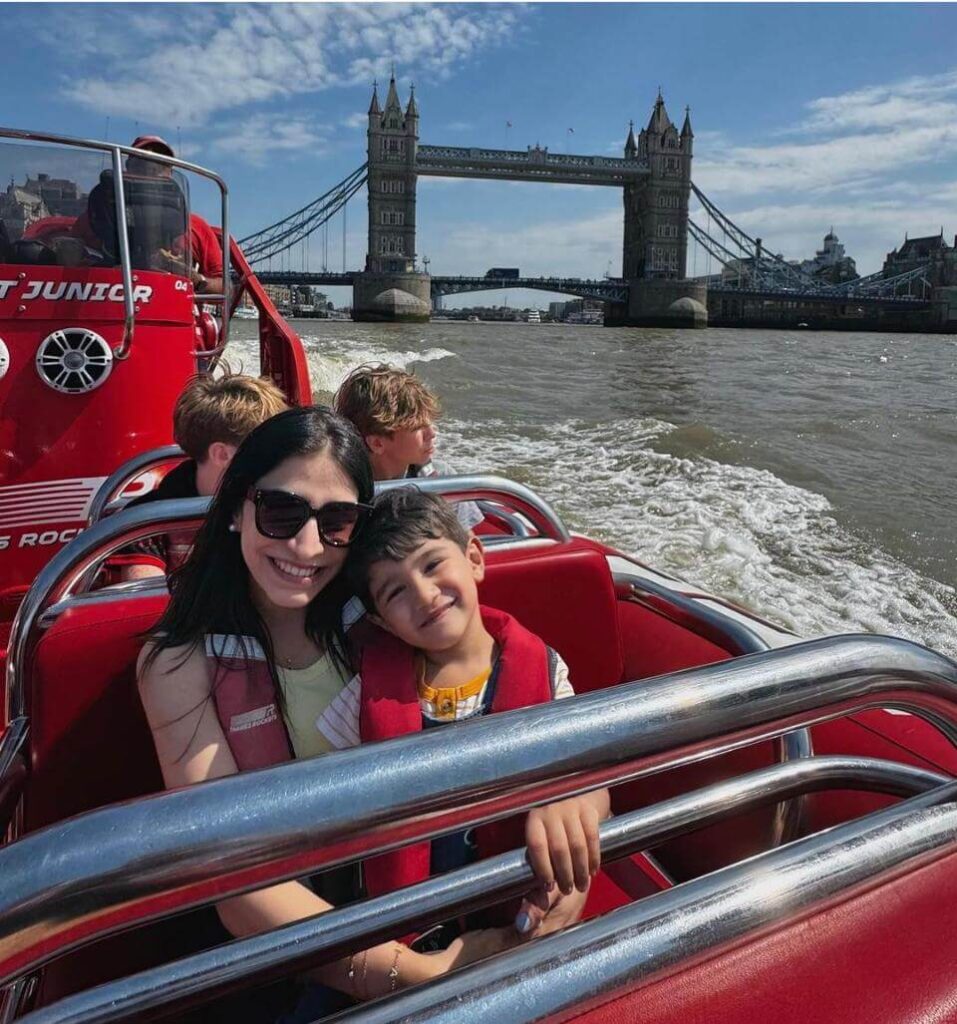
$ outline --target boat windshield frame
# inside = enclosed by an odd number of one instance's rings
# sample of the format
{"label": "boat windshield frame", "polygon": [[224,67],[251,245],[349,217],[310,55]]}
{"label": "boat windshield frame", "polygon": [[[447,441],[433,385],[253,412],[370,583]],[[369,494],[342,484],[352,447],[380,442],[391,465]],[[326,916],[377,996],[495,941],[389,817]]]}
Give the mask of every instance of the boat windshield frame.
{"label": "boat windshield frame", "polygon": [[[223,264],[223,292],[195,295],[196,302],[218,305],[222,308],[218,348],[223,349],[228,341],[229,318],[226,297],[230,276],[230,255],[228,213],[228,187],[220,175],[200,165],[151,151],[147,158],[175,169],[196,174],[215,183],[219,189],[221,201],[221,244]],[[0,140],[9,140],[52,144],[65,147],[103,152],[110,155],[115,182],[122,180],[123,157],[145,158],[143,150],[120,144],[0,126]],[[122,360],[128,357],[133,342],[135,326],[135,311],[131,260],[127,232],[120,230],[118,234],[120,262],[124,295],[124,330],[122,340],[114,352],[114,358]],[[124,189],[118,187],[114,192],[117,224],[126,225],[126,206]]]}

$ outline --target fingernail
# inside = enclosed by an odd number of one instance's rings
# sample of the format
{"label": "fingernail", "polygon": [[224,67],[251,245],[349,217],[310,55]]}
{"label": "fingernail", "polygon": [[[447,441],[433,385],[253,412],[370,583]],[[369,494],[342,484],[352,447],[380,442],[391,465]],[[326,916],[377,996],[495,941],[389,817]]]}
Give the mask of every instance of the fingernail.
{"label": "fingernail", "polygon": [[523,911],[516,916],[515,923],[515,928],[519,933],[524,934],[531,930],[532,925],[532,921],[530,916],[527,912]]}
{"label": "fingernail", "polygon": [[553,891],[556,885],[556,881],[551,879],[545,886],[545,892],[549,892]]}

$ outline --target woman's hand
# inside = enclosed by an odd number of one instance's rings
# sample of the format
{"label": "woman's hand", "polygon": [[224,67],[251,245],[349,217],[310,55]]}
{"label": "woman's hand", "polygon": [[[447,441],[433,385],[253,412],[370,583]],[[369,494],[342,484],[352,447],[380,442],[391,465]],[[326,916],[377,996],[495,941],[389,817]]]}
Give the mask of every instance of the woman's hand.
{"label": "woman's hand", "polygon": [[601,858],[599,835],[599,822],[609,814],[609,801],[607,789],[561,801],[530,811],[526,820],[526,843],[528,860],[539,881],[546,890],[556,884],[566,898],[576,888],[581,894],[587,890],[590,880],[599,870]]}
{"label": "woman's hand", "polygon": [[433,979],[450,971],[514,947],[522,941],[512,927],[472,930],[456,938],[446,949],[426,954],[405,950],[398,962],[398,980],[403,987]]}
{"label": "woman's hand", "polygon": [[588,894],[588,888],[583,893],[574,888],[568,897],[560,893],[556,886],[552,886],[550,890],[540,888],[527,895],[523,900],[515,921],[515,930],[525,939],[540,937],[563,929],[579,920],[584,910]]}

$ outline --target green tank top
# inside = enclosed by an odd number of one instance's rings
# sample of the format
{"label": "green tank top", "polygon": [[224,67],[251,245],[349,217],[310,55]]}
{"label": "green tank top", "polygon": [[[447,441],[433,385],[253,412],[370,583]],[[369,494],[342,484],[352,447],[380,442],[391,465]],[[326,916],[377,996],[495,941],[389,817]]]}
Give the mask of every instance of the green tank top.
{"label": "green tank top", "polygon": [[314,664],[302,669],[277,668],[284,695],[284,720],[296,759],[302,759],[330,752],[335,749],[316,727],[316,721],[344,687],[346,683],[331,657],[324,653]]}

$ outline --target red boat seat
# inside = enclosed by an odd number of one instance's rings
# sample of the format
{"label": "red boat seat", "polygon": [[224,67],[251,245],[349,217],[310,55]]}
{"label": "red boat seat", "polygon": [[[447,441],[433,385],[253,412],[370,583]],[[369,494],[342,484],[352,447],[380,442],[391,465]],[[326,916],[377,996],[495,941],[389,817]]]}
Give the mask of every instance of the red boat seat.
{"label": "red boat seat", "polygon": [[791,925],[652,984],[627,993],[573,1017],[560,1018],[582,1024],[782,1024],[913,1024],[957,1022],[957,1001],[954,990],[954,937],[957,933],[957,853]]}
{"label": "red boat seat", "polygon": [[25,827],[28,832],[89,809],[162,789],[162,782],[149,731],[135,685],[135,664],[145,634],[155,623],[167,601],[165,594],[146,597],[103,599],[66,609],[39,640],[27,696],[30,722],[30,779],[25,800]]}
{"label": "red boat seat", "polygon": [[507,611],[559,653],[568,666],[570,679],[576,692],[582,693],[623,682],[624,664],[614,585],[605,557],[590,544],[576,540],[544,548],[523,546],[488,551],[486,578],[480,586],[480,598],[485,604]]}

